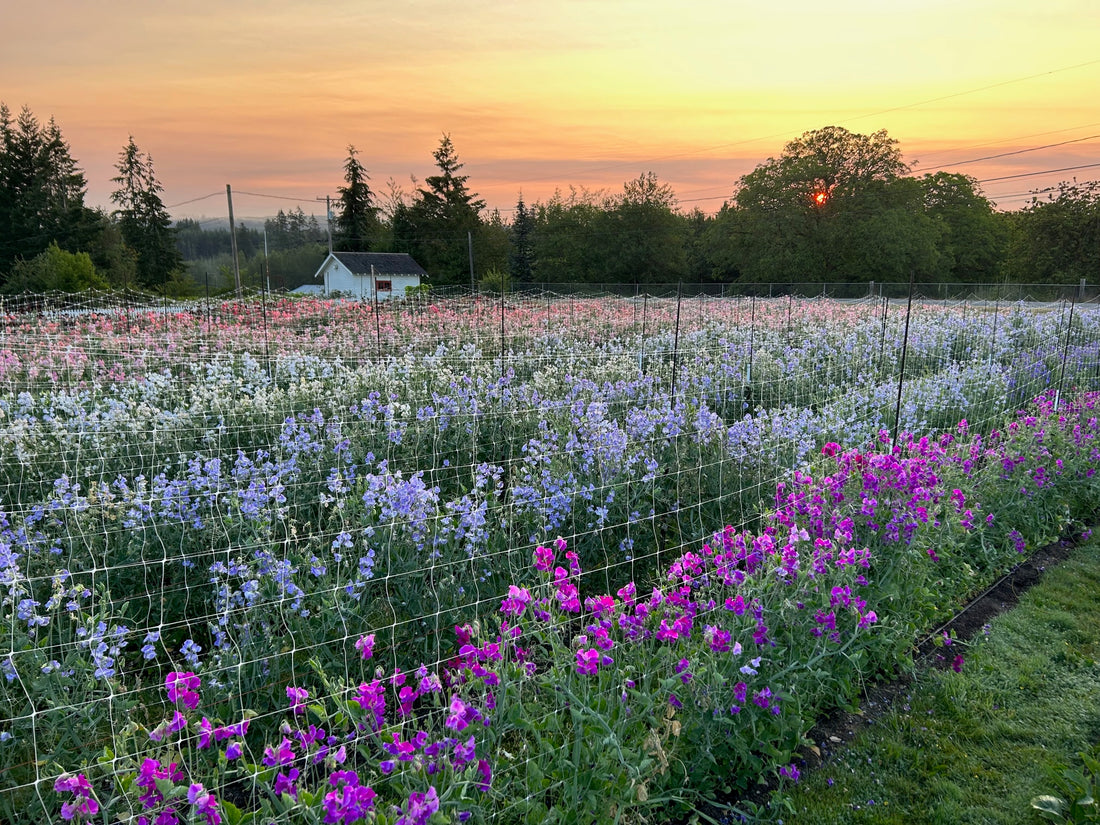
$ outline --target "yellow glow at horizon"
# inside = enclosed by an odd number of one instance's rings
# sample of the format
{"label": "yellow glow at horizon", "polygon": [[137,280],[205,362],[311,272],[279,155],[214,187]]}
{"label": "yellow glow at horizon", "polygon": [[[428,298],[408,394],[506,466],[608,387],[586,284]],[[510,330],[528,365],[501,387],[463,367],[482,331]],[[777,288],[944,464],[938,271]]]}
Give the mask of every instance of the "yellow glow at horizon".
{"label": "yellow glow at horizon", "polygon": [[613,164],[602,180],[612,187],[663,162],[702,183],[705,161],[741,163],[747,171],[805,131],[833,124],[864,133],[885,128],[911,159],[930,146],[965,146],[1100,120],[1095,113],[1100,65],[1065,68],[1093,60],[1100,37],[1100,4],[1090,0],[918,0],[763,3],[559,0],[534,5],[478,0],[457,6],[437,0],[412,0],[398,7],[373,0],[303,4],[247,0],[229,5],[202,0],[173,8],[130,1],[107,4],[47,1],[6,11],[11,23],[0,41],[0,97],[15,111],[26,103],[42,120],[54,115],[96,190],[130,134],[154,158],[167,191],[207,168],[214,189],[238,169],[277,184],[315,175],[313,188],[333,190],[348,143],[356,145],[376,182],[427,175],[441,133],[450,132],[475,186],[488,179],[518,189],[592,181],[589,168]]}

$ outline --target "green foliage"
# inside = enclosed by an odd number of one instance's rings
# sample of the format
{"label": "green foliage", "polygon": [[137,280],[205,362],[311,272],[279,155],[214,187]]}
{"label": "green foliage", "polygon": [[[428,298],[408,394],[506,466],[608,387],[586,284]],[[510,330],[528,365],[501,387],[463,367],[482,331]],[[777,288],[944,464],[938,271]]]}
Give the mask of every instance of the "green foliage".
{"label": "green foliage", "polygon": [[164,288],[182,264],[182,257],[176,245],[170,217],[160,197],[162,188],[155,176],[152,157],[138,149],[132,135],[120,154],[116,168],[119,174],[111,180],[119,187],[111,194],[111,199],[118,207],[113,214],[118,223],[125,243],[136,252],[137,259],[137,278],[139,285],[148,288]]}
{"label": "green foliage", "polygon": [[534,241],[535,220],[533,211],[527,207],[521,194],[518,199],[511,227],[508,261],[509,274],[512,280],[520,284],[531,284],[534,280],[534,272],[535,258],[533,245]]}
{"label": "green foliage", "polygon": [[511,278],[508,272],[497,269],[491,269],[480,278],[479,285],[480,290],[498,294],[502,292],[506,292],[510,289]]}
{"label": "green foliage", "polygon": [[352,145],[348,145],[348,157],[344,167],[346,185],[339,188],[339,213],[336,219],[336,236],[333,244],[341,251],[365,252],[371,250],[378,231],[377,209],[374,205],[374,197],[368,183],[369,179],[366,170],[357,156],[357,149]]}
{"label": "green foliage", "polygon": [[7,106],[0,102],[0,276],[19,259],[29,260],[43,252],[53,243],[71,251],[78,251],[97,223],[96,214],[84,206],[86,183],[54,119],[43,126],[26,106],[14,120]]}
{"label": "green foliage", "polygon": [[1063,183],[1043,201],[1035,197],[1031,204],[1013,216],[1014,231],[1005,268],[1010,279],[1035,282],[1075,283],[1080,279],[1095,279],[1100,267],[1100,180],[1081,183]]}
{"label": "green foliage", "polygon": [[676,198],[670,186],[659,182],[655,174],[650,172],[625,183],[621,194],[607,202],[605,209],[606,223],[607,266],[603,277],[608,281],[620,283],[676,283],[688,273],[685,243],[686,227],[683,219],[676,211]]}
{"label": "green foliage", "polygon": [[320,226],[315,216],[311,214],[308,218],[300,207],[285,213],[281,208],[275,218],[265,220],[264,231],[268,248],[271,253],[296,249],[303,246],[323,244],[326,240],[326,233]]}
{"label": "green foliage", "polygon": [[449,135],[445,134],[433,156],[440,173],[426,178],[424,187],[419,189],[411,206],[400,205],[393,217],[394,244],[396,251],[407,251],[427,270],[437,284],[465,284],[470,277],[469,241],[482,225],[480,213],[486,204],[467,188],[468,176],[457,174],[463,168]]}
{"label": "green foliage", "polygon": [[999,281],[1008,235],[1008,227],[1003,217],[994,211],[993,204],[980,194],[977,181],[970,176],[954,173],[939,172],[925,175],[920,181],[924,194],[925,213],[939,224],[940,234],[939,248],[943,258],[941,279],[966,283],[991,283]]}
{"label": "green foliage", "polygon": [[74,292],[90,289],[107,289],[107,282],[96,269],[90,256],[86,253],[71,253],[59,248],[56,242],[30,261],[18,261],[5,288],[6,292],[47,292],[51,291]]}
{"label": "green foliage", "polygon": [[742,178],[737,192],[732,243],[736,251],[732,257],[743,278],[753,281],[906,281],[913,270],[925,280],[939,276],[938,226],[922,209],[922,193],[903,162],[896,141],[881,130],[869,136],[851,133],[839,127],[825,127],[788,143],[779,159],[770,159]]}
{"label": "green foliage", "polygon": [[1082,769],[1063,767],[1057,771],[1051,770],[1051,780],[1059,795],[1038,795],[1031,800],[1031,806],[1040,820],[1071,824],[1100,822],[1100,748],[1094,748],[1091,753],[1080,752],[1078,756],[1082,763]]}

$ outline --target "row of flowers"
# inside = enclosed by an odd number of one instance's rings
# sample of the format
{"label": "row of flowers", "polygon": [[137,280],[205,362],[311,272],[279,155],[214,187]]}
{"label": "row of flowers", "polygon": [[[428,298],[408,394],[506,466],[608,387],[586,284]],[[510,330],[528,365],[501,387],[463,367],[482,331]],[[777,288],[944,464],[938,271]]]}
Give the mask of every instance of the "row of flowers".
{"label": "row of flowers", "polygon": [[120,815],[145,823],[295,822],[630,821],[677,815],[726,784],[735,792],[749,790],[762,776],[797,780],[792,754],[818,713],[856,698],[866,678],[904,666],[918,632],[1033,547],[1092,514],[1100,487],[1096,395],[1069,401],[1049,395],[989,434],[973,433],[965,421],[936,437],[879,437],[852,450],[828,442],[814,462],[777,485],[773,508],[754,531],[727,528],[664,567],[655,583],[630,582],[609,593],[593,587],[580,558],[563,540],[536,547],[523,574],[494,605],[494,616],[456,624],[448,655],[415,667],[373,666],[392,655],[372,632],[351,637],[339,668],[306,657],[290,683],[279,688],[283,706],[260,713],[241,704],[232,686],[208,679],[202,656],[187,670],[169,671],[163,683],[163,699],[149,719],[114,730],[101,758],[56,765],[52,815],[75,822]]}

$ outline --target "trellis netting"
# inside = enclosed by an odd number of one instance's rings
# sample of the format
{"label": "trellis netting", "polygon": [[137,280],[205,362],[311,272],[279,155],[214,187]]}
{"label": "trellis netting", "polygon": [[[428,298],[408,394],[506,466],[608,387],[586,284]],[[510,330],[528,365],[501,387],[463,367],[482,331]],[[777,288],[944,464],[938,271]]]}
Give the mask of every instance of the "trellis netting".
{"label": "trellis netting", "polygon": [[[1055,398],[1100,387],[1100,311],[1092,302],[874,296],[857,300],[781,295],[688,295],[682,291],[621,296],[539,293],[370,303],[263,296],[182,303],[141,296],[11,298],[1,309],[0,374],[0,816],[11,821],[233,821],[262,808],[268,821],[316,803],[316,821],[355,821],[368,812],[426,822],[450,791],[430,779],[436,773],[470,796],[482,819],[522,820],[533,801],[493,793],[510,774],[564,796],[569,782],[503,740],[495,762],[471,736],[489,713],[453,691],[458,664],[476,672],[493,652],[476,641],[483,626],[525,610],[547,551],[563,570],[554,598],[568,602],[574,578],[580,594],[649,591],[676,561],[728,525],[753,529],[776,504],[776,487],[834,443],[855,448],[966,427],[989,433],[1040,392]],[[435,696],[434,714],[452,738],[427,743],[410,734],[379,736]],[[536,701],[520,706],[527,726],[554,725]],[[593,640],[576,667],[599,669],[602,655]],[[362,739],[371,734],[379,757],[367,770]],[[661,760],[656,746],[636,758]]]}

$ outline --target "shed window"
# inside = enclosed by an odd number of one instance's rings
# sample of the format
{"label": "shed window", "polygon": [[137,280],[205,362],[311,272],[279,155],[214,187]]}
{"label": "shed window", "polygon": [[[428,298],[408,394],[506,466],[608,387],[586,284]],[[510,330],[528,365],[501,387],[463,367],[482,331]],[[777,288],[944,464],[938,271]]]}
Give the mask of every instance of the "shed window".
{"label": "shed window", "polygon": [[380,292],[385,291],[391,291],[392,287],[391,280],[376,280],[376,290]]}

